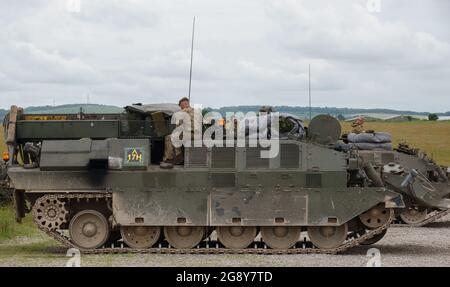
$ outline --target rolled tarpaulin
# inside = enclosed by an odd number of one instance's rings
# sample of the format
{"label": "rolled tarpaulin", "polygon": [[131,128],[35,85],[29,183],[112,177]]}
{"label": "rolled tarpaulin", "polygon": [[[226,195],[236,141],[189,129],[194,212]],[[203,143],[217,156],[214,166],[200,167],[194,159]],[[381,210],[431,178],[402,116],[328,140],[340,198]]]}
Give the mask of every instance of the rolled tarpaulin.
{"label": "rolled tarpaulin", "polygon": [[354,143],[390,143],[392,142],[392,138],[390,134],[389,133],[381,132],[376,132],[372,133],[358,133],[360,134],[352,133],[348,134],[347,138],[349,142]]}

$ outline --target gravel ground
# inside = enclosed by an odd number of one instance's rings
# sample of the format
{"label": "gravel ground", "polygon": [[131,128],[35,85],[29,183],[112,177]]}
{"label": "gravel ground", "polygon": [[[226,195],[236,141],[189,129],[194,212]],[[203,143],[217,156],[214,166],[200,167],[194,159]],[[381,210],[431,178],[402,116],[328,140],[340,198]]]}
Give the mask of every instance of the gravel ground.
{"label": "gravel ground", "polygon": [[[339,255],[211,255],[161,255],[151,254],[99,255],[81,255],[81,266],[216,266],[220,267],[231,266],[253,267],[260,266],[365,266],[369,258],[367,254],[368,249],[373,247],[380,250],[382,266],[450,266],[450,216],[424,227],[417,228],[403,227],[391,227],[383,240],[372,246],[360,246]],[[63,249],[50,240],[20,238],[0,245],[0,266],[65,266],[67,258]]]}

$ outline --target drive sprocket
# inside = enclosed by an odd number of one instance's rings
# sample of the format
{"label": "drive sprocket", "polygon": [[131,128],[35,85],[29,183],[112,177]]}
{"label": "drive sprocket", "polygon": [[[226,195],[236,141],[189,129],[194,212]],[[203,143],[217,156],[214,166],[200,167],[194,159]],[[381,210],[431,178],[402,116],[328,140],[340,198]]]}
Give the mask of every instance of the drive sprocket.
{"label": "drive sprocket", "polygon": [[63,224],[67,223],[67,218],[68,212],[65,206],[65,202],[60,200],[55,196],[45,196],[37,199],[33,207],[33,213],[34,221],[39,225],[44,228],[48,230],[55,230],[59,229]]}

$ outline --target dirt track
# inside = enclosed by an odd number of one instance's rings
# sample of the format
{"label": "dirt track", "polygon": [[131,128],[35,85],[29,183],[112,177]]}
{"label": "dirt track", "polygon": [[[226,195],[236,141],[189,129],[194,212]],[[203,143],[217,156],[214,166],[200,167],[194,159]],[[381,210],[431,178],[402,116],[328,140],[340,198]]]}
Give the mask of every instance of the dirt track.
{"label": "dirt track", "polygon": [[[383,266],[450,266],[450,216],[438,222],[433,223],[426,227],[417,228],[401,227],[391,228],[384,239],[377,244],[370,247],[361,246],[340,255],[165,255],[143,254],[134,255],[130,254],[124,255],[81,255],[81,266],[226,266],[365,266],[369,258],[366,254],[368,249],[372,247],[378,248],[381,253],[381,262]],[[12,241],[6,244],[0,244],[0,266],[65,266],[67,258],[63,249],[57,246],[51,241],[41,239],[37,241],[30,239],[24,239],[20,241]]]}

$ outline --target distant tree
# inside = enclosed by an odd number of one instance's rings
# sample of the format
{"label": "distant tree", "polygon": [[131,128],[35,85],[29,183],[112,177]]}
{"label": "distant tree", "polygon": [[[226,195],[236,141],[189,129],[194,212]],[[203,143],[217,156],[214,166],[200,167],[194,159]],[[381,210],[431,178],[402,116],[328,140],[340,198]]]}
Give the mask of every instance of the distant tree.
{"label": "distant tree", "polygon": [[437,121],[439,119],[438,115],[434,114],[429,114],[428,116],[428,120],[433,121]]}
{"label": "distant tree", "polygon": [[407,116],[406,117],[408,121],[412,121],[413,119],[413,117],[409,115]]}
{"label": "distant tree", "polygon": [[345,121],[346,118],[341,114],[340,113],[337,117],[338,120],[341,121]]}

